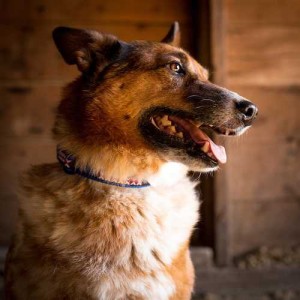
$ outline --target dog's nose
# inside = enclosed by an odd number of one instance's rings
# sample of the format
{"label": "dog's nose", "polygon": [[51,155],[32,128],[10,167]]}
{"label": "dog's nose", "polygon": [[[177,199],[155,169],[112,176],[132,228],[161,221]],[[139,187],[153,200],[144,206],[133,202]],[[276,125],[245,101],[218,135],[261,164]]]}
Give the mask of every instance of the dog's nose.
{"label": "dog's nose", "polygon": [[247,100],[239,100],[236,104],[236,106],[239,111],[244,122],[246,126],[249,125],[250,125],[257,115],[258,111],[257,107],[251,102]]}

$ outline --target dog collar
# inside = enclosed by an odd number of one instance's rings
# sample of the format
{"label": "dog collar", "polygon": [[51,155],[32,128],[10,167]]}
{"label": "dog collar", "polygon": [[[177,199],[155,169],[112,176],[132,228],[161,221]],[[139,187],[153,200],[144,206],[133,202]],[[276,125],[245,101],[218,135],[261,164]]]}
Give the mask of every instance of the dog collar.
{"label": "dog collar", "polygon": [[88,168],[82,170],[76,167],[76,158],[65,150],[63,150],[58,147],[57,150],[57,158],[59,162],[62,166],[64,171],[68,174],[72,175],[77,174],[83,177],[99,182],[115,186],[130,188],[141,188],[150,186],[150,185],[147,181],[135,179],[133,178],[129,178],[124,182],[120,182],[114,179],[110,180],[105,179],[101,174],[101,173],[97,176],[92,174],[91,170]]}

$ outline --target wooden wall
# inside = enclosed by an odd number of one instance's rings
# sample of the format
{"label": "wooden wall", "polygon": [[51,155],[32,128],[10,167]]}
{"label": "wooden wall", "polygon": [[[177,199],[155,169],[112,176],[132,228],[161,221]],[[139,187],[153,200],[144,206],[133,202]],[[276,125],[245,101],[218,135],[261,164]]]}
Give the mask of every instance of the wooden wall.
{"label": "wooden wall", "polygon": [[60,91],[62,86],[74,78],[78,74],[76,68],[65,65],[54,45],[51,38],[51,32],[55,27],[60,25],[94,29],[113,33],[125,40],[139,39],[158,40],[163,38],[172,22],[178,20],[181,24],[183,35],[183,46],[191,49],[191,1],[173,0],[153,0],[149,1],[117,0],[112,1],[98,0],[62,0],[58,1],[48,0],[34,1],[20,0],[1,1],[0,8],[0,88],[1,92],[0,111],[0,154],[1,158],[0,173],[0,246],[8,243],[16,218],[17,202],[16,198],[18,174],[32,164],[55,161],[55,145],[51,139],[51,129],[54,117],[54,112],[60,97]]}
{"label": "wooden wall", "polygon": [[229,237],[230,257],[239,255],[261,245],[284,246],[300,243],[300,133],[300,25],[300,2],[296,0],[223,0],[224,29],[224,51],[223,55],[224,81],[227,87],[250,99],[259,106],[259,117],[255,124],[244,137],[228,142],[228,150],[229,162],[225,169],[228,195],[229,215]]}

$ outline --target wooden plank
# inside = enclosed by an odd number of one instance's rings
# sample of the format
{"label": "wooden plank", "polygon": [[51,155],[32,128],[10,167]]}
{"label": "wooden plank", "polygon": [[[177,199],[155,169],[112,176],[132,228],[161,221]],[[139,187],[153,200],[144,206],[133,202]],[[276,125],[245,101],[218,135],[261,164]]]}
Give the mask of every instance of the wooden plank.
{"label": "wooden plank", "polygon": [[239,144],[235,143],[227,147],[228,159],[227,173],[230,179],[228,182],[228,193],[232,201],[250,201],[267,200],[275,202],[281,199],[290,198],[300,198],[299,187],[300,183],[299,162],[300,158],[299,143],[299,139],[289,142],[275,141],[272,143],[249,143],[246,140]]}
{"label": "wooden plank", "polygon": [[[230,265],[230,256],[231,258],[230,250],[231,245],[230,226],[230,207],[227,188],[227,179],[226,166],[221,172],[217,172],[214,176],[214,186],[215,228],[215,256],[217,265],[222,266]],[[213,81],[220,85],[226,85],[226,77],[227,69],[225,57],[225,31],[226,25],[224,0],[210,0],[211,12],[211,55],[213,70]]]}
{"label": "wooden plank", "polygon": [[226,55],[226,51],[227,51],[225,42],[226,36],[226,14],[227,10],[225,5],[224,0],[210,0],[211,12],[211,51],[212,67],[213,81],[220,85],[226,85],[227,66]]}
{"label": "wooden plank", "polygon": [[[190,250],[191,257],[194,265],[197,269],[198,268],[202,270],[205,269],[209,269],[213,267],[214,266],[213,257],[213,249],[209,247],[191,247]],[[0,251],[0,256],[1,254],[1,249]],[[0,262],[1,260],[1,255],[0,257]]]}
{"label": "wooden plank", "polygon": [[258,120],[248,132],[240,138],[227,138],[228,168],[228,173],[230,180],[228,184],[229,194],[233,201],[245,201],[264,200],[275,201],[287,197],[299,197],[299,193],[300,175],[298,171],[298,162],[300,158],[299,144],[300,120],[298,117],[298,112],[300,108],[300,103],[299,99],[300,91],[300,87],[292,87],[284,89],[280,88],[264,88],[236,86],[232,88],[255,102],[259,108],[259,113]]}
{"label": "wooden plank", "polygon": [[[201,266],[196,266],[196,278],[198,278],[195,289],[195,295],[193,299],[204,299],[196,297],[201,293],[212,293],[218,295],[207,299],[269,299],[264,297],[272,292],[283,290],[299,291],[300,289],[299,285],[300,279],[300,270],[296,268],[294,269],[280,269],[258,270],[239,270],[231,268],[203,270],[202,271]],[[253,297],[258,294],[262,297]],[[246,296],[250,294],[249,298]],[[225,298],[221,297],[222,294]]]}
{"label": "wooden plank", "polygon": [[23,137],[17,138],[3,138],[2,136],[0,143],[0,156],[2,160],[0,167],[0,173],[6,175],[0,177],[0,191],[10,194],[14,194],[18,185],[18,178],[21,172],[25,171],[32,165],[43,163],[54,162],[56,161],[56,145],[53,140],[44,138],[27,138]]}
{"label": "wooden plank", "polygon": [[261,245],[270,246],[279,246],[281,247],[299,244],[300,240],[300,229],[299,222],[300,218],[299,199],[287,198],[282,198],[282,201],[277,202],[267,201],[255,201],[240,203],[235,203],[233,206],[234,217],[232,221],[233,236],[232,251],[233,256],[238,256]]}
{"label": "wooden plank", "polygon": [[258,54],[257,57],[241,58],[236,58],[228,63],[228,85],[236,84],[243,85],[272,86],[281,86],[285,87],[292,86],[300,86],[300,57],[298,56],[289,57],[281,55],[280,54],[275,61],[274,58],[260,57]]}
{"label": "wooden plank", "polygon": [[26,12],[28,8],[28,1],[16,0],[11,0],[9,1],[1,1],[0,4],[0,24],[6,23],[6,21],[15,19],[16,20],[23,20],[25,24],[28,16]]}
{"label": "wooden plank", "polygon": [[[300,196],[299,191],[300,177],[297,166],[300,157],[299,152],[299,138],[300,122],[297,113],[300,108],[299,96],[300,92],[299,68],[300,64],[299,54],[300,44],[299,32],[300,24],[298,14],[300,7],[299,2],[290,1],[272,2],[272,7],[268,6],[269,0],[247,2],[243,0],[239,2],[228,0],[228,18],[230,22],[228,27],[227,44],[228,76],[228,87],[237,91],[244,96],[254,101],[259,106],[259,116],[257,122],[241,142],[233,141],[227,144],[229,159],[227,169],[230,180],[228,186],[229,194],[233,202],[232,233],[232,254],[236,255],[262,244],[280,244],[296,242],[299,231],[295,232],[293,228],[299,219],[299,211],[296,204]],[[263,7],[268,7],[267,11],[260,8]],[[290,213],[291,219],[287,217]]]}
{"label": "wooden plank", "polygon": [[228,27],[227,44],[227,51],[228,59],[231,60],[236,58],[261,59],[266,59],[273,58],[276,64],[279,55],[280,56],[298,57],[300,49],[300,25],[294,26],[289,26],[282,24],[263,24],[263,25],[254,23],[250,25],[246,23],[229,23]]}
{"label": "wooden plank", "polygon": [[[35,80],[54,80],[59,81],[73,78],[78,75],[77,69],[73,66],[67,66],[64,62],[57,50],[52,40],[51,33],[56,24],[49,25],[36,23],[29,26],[25,26],[17,23],[13,24],[9,24],[0,26],[0,34],[2,38],[0,42],[0,62],[2,67],[0,71],[0,80],[24,79]],[[73,21],[73,26],[80,28],[90,28],[104,32],[112,33],[116,35],[121,39],[128,41],[132,40],[143,39],[154,41],[160,41],[165,35],[169,28],[169,24],[156,25],[151,23],[143,25],[136,24],[116,23],[83,23]],[[182,33],[182,47],[190,50],[192,41],[191,36],[192,30],[190,26],[181,25]]]}
{"label": "wooden plank", "polygon": [[[3,274],[4,268],[4,264],[6,256],[8,249],[8,248],[4,246],[0,246],[0,274]],[[1,291],[0,294],[0,299],[2,299],[1,296]],[[1,290],[1,284],[0,286],[0,292]],[[1,279],[0,281],[1,283]]]}
{"label": "wooden plank", "polygon": [[287,24],[300,24],[300,4],[299,0],[283,0],[279,1],[269,0],[254,1],[244,0],[225,0],[228,8],[228,19],[230,22],[245,23],[257,23],[280,24],[280,25]]}
{"label": "wooden plank", "polygon": [[0,34],[3,37],[0,42],[0,51],[2,54],[0,60],[2,68],[0,70],[0,80],[7,80],[25,79],[29,80],[33,79],[44,80],[62,80],[66,78],[74,78],[78,73],[74,67],[67,67],[63,61],[55,47],[51,37],[52,26],[41,25],[31,26],[24,26],[17,24],[8,24],[0,26]]}
{"label": "wooden plank", "polygon": [[186,1],[178,0],[166,0],[162,1],[158,0],[146,1],[124,0],[104,1],[87,0],[85,1],[79,0],[75,0],[71,2],[67,0],[61,0],[58,7],[57,1],[45,0],[41,1],[37,0],[25,1],[26,5],[22,4],[23,1],[15,1],[5,1],[1,4],[2,16],[2,21],[25,17],[29,20],[39,21],[39,22],[47,20],[55,21],[59,23],[67,23],[72,20],[82,21],[85,20],[99,21],[132,22],[154,22],[169,23],[177,20],[186,23],[189,19],[190,0]]}
{"label": "wooden plank", "polygon": [[[214,197],[213,192],[214,188],[213,183],[213,179],[211,176],[200,176],[200,184],[198,187],[198,191],[202,202],[200,209],[200,220],[196,226],[190,243],[194,246],[201,246],[201,250],[203,246],[211,248],[210,251],[215,248],[215,233],[214,226],[215,222],[214,217]],[[210,12],[209,8],[210,0],[204,0],[202,1],[193,1],[193,12],[192,16],[193,24],[193,36],[194,48],[192,53],[193,57],[200,61],[202,65],[211,70],[211,56],[210,23]],[[197,178],[200,175],[197,173],[193,175]]]}
{"label": "wooden plank", "polygon": [[[14,193],[6,193],[0,192],[0,229],[1,227],[0,234],[0,246],[9,245],[11,241],[11,238],[15,228],[17,220],[18,202],[16,192]],[[0,261],[0,268],[1,266],[1,259]]]}
{"label": "wooden plank", "polygon": [[51,130],[53,126],[56,108],[60,99],[61,87],[48,85],[30,86],[12,84],[9,86],[0,86],[0,92],[2,96],[0,107],[0,111],[5,112],[5,113],[0,114],[0,131],[1,137],[21,137],[30,136],[38,138],[49,137],[51,136]]}
{"label": "wooden plank", "polygon": [[296,26],[288,26],[283,24],[279,25],[262,25],[256,24],[252,25],[231,23],[230,29],[228,33],[227,48],[228,54],[227,58],[229,62],[228,67],[228,84],[242,84],[268,86],[281,86],[300,85],[300,60],[299,56],[300,42],[300,38],[299,33],[300,25]]}
{"label": "wooden plank", "polygon": [[56,161],[55,144],[52,140],[40,138],[3,138],[2,136],[0,143],[0,156],[2,160],[0,167],[0,173],[6,175],[0,177],[0,237],[0,245],[7,245],[10,241],[10,237],[14,227],[17,213],[17,193],[19,189],[18,179],[21,173],[27,169],[32,165]]}

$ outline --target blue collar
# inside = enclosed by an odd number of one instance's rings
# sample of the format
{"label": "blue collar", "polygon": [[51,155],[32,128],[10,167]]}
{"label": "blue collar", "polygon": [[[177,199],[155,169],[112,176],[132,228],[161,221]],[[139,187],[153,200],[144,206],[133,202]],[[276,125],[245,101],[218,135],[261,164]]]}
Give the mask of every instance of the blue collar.
{"label": "blue collar", "polygon": [[129,178],[124,182],[112,181],[104,179],[101,175],[97,176],[92,174],[91,170],[88,168],[82,170],[76,167],[76,158],[65,150],[63,150],[58,147],[57,148],[57,158],[59,162],[62,166],[64,171],[68,174],[72,175],[77,174],[83,177],[99,182],[106,184],[120,187],[131,188],[142,188],[150,186],[150,184],[146,181],[141,181],[136,179],[130,178]]}

